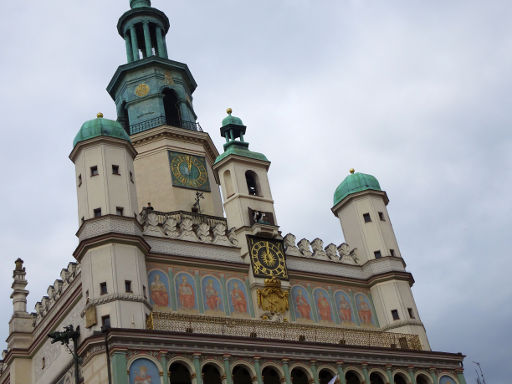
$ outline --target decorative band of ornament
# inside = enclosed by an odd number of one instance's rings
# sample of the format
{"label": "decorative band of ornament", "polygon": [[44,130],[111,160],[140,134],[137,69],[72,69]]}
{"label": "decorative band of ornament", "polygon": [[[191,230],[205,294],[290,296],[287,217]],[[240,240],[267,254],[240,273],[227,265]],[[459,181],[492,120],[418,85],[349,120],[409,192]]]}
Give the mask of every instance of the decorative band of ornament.
{"label": "decorative band of ornament", "polygon": [[[136,124],[130,125],[130,135],[132,135],[152,128],[167,124],[166,116],[160,116],[155,118],[141,122]],[[202,128],[198,122],[188,121],[182,121],[180,128],[194,131],[198,131],[203,132]]]}
{"label": "decorative band of ornament", "polygon": [[149,213],[155,214],[157,219],[157,225],[164,225],[168,218],[174,218],[178,222],[180,222],[187,218],[191,219],[194,225],[198,225],[202,223],[207,223],[211,228],[218,224],[223,224],[227,226],[227,220],[222,217],[212,216],[198,213],[183,211],[178,211],[164,212],[153,210],[144,207],[140,214],[141,221],[143,225],[147,222]]}
{"label": "decorative band of ornament", "polygon": [[100,298],[93,299],[88,301],[86,306],[81,313],[82,318],[89,307],[108,303],[114,301],[124,301],[139,302],[145,304],[151,310],[152,306],[149,302],[144,296],[126,293],[122,293],[118,294],[113,294],[101,296]]}
{"label": "decorative band of ornament", "polygon": [[220,335],[225,336],[254,337],[265,339],[312,342],[347,345],[366,347],[395,348],[407,350],[423,350],[418,335],[366,330],[353,330],[331,327],[301,325],[292,323],[207,316],[198,316],[158,312],[153,312],[152,316],[154,329],[163,331]]}

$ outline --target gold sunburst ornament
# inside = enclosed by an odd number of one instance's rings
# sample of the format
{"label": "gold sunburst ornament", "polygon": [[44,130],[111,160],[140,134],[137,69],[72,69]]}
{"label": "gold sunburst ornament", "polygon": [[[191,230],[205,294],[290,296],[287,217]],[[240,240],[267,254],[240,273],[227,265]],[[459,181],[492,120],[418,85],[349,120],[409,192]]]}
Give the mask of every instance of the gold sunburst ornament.
{"label": "gold sunburst ornament", "polygon": [[139,97],[143,97],[149,94],[150,88],[147,84],[143,83],[140,83],[135,89],[135,95],[137,95]]}

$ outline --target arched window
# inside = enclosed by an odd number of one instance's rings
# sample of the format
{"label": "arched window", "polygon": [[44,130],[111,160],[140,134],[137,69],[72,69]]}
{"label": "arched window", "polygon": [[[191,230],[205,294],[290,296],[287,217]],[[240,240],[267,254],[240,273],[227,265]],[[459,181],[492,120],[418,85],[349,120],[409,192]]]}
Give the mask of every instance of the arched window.
{"label": "arched window", "polygon": [[330,370],[326,369],[322,369],[319,373],[319,380],[320,384],[328,384],[330,381],[334,376],[334,375]]}
{"label": "arched window", "polygon": [[173,384],[191,384],[191,378],[190,373],[186,366],[184,364],[180,363],[173,363],[170,367],[169,371],[170,373],[170,383]]}
{"label": "arched window", "polygon": [[231,176],[231,172],[228,170],[227,169],[224,173],[224,178],[223,176],[224,182],[226,196],[224,197],[227,198],[234,194],[234,190]]}
{"label": "arched window", "polygon": [[278,372],[272,367],[265,367],[262,372],[263,378],[263,383],[266,384],[281,384],[281,381]]}
{"label": "arched window", "polygon": [[234,384],[252,384],[252,379],[250,374],[247,368],[242,365],[238,365],[233,368],[232,375]]}
{"label": "arched window", "polygon": [[374,372],[370,374],[370,384],[385,384],[385,381],[383,377],[380,373]]}
{"label": "arched window", "polygon": [[397,384],[407,384],[407,381],[405,377],[400,373],[396,373],[394,376],[394,383]]}
{"label": "arched window", "polygon": [[291,378],[292,384],[309,384],[308,376],[305,371],[301,368],[294,368],[291,372]]}
{"label": "arched window", "polygon": [[202,371],[203,381],[204,384],[222,384],[222,380],[219,372],[216,366],[212,364],[207,364],[203,367]]}
{"label": "arched window", "polygon": [[181,127],[181,121],[178,106],[178,99],[176,93],[172,90],[166,88],[163,92],[163,100],[164,108],[165,112],[166,124],[177,127]]}
{"label": "arched window", "polygon": [[416,381],[417,384],[430,384],[431,382],[426,375],[422,374],[421,374],[417,376]]}
{"label": "arched window", "polygon": [[345,376],[346,382],[346,384],[361,384],[361,381],[358,374],[354,371],[348,371]]}
{"label": "arched window", "polygon": [[249,170],[248,172],[247,170],[245,174],[248,190],[249,195],[257,196],[261,196],[261,194],[259,186],[258,178],[255,172]]}

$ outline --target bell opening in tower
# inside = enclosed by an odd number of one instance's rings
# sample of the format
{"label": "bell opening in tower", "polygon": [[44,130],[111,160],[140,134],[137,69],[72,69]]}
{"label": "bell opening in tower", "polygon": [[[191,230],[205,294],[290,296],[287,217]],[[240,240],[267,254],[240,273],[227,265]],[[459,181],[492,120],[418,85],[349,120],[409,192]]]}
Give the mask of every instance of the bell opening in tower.
{"label": "bell opening in tower", "polygon": [[165,112],[166,124],[177,127],[181,127],[181,120],[178,108],[178,99],[176,94],[174,90],[168,89],[163,90],[163,98],[164,108]]}

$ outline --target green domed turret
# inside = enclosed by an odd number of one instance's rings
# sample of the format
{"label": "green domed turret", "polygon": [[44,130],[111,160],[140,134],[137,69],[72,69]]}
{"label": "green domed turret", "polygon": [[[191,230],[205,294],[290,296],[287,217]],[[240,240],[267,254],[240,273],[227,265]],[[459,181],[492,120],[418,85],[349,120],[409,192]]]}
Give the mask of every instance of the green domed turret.
{"label": "green domed turret", "polygon": [[221,136],[226,138],[226,142],[223,146],[225,151],[216,158],[215,165],[223,159],[231,154],[250,158],[263,161],[269,162],[265,155],[261,153],[251,151],[248,149],[249,143],[243,140],[246,131],[246,127],[240,118],[232,116],[232,108],[227,109],[228,116],[222,120],[222,127],[220,128]]}
{"label": "green domed turret", "polygon": [[382,191],[379,184],[378,180],[374,176],[362,173],[356,172],[352,168],[350,171],[351,174],[346,177],[340,184],[336,189],[334,196],[334,207],[346,197],[351,194],[363,191],[368,190]]}
{"label": "green domed turret", "polygon": [[121,139],[130,142],[130,138],[123,128],[119,122],[112,120],[104,119],[102,113],[98,113],[97,118],[84,123],[75,137],[73,143],[73,148],[80,142],[88,140],[96,137],[105,136]]}

